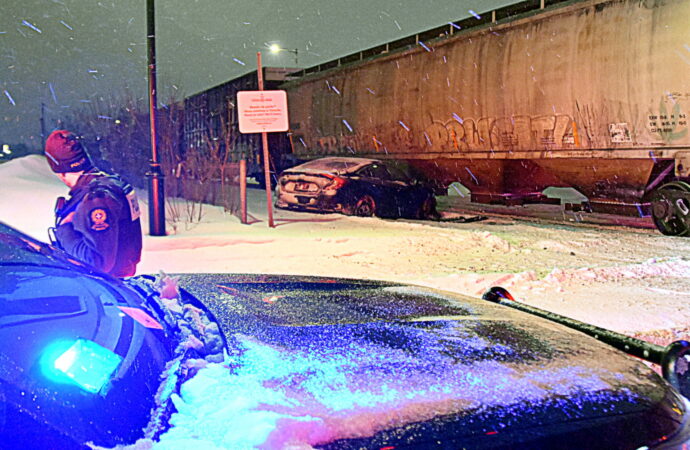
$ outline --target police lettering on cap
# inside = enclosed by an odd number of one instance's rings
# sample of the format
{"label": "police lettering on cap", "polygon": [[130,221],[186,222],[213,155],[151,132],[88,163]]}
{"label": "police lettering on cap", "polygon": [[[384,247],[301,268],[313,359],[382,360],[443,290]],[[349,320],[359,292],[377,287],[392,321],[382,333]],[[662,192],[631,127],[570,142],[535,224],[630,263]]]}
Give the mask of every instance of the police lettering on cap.
{"label": "police lettering on cap", "polygon": [[45,148],[45,154],[49,164],[53,172],[58,173],[78,172],[89,170],[93,167],[92,163],[84,148],[75,135],[68,131],[64,130],[55,130],[50,135],[46,141]]}

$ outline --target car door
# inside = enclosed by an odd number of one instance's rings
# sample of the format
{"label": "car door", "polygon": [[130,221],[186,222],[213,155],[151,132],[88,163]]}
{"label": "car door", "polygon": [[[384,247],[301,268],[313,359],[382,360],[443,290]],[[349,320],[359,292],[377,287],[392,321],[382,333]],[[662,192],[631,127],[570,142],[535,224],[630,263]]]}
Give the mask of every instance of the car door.
{"label": "car door", "polygon": [[400,208],[402,204],[401,198],[405,198],[406,184],[400,180],[395,180],[386,165],[382,163],[376,162],[366,166],[357,173],[365,184],[376,201],[378,206],[378,213],[387,216],[398,216],[402,214]]}
{"label": "car door", "polygon": [[385,168],[388,173],[388,181],[394,194],[396,211],[398,216],[410,216],[415,214],[419,208],[424,197],[418,186],[412,178],[396,167],[391,165],[384,165]]}

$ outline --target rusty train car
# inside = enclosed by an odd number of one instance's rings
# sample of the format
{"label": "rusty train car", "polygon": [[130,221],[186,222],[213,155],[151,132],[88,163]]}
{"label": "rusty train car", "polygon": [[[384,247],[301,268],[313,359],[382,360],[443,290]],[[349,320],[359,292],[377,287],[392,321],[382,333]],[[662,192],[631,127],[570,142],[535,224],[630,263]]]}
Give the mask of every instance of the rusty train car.
{"label": "rusty train car", "polygon": [[588,198],[590,209],[619,212],[647,210],[662,234],[690,235],[690,136],[687,129],[690,110],[690,0],[577,0],[564,2],[536,0],[479,15],[305,70],[300,77],[281,86],[288,92],[293,151],[300,160],[330,155],[354,155],[404,161],[443,188],[458,180],[470,190],[474,202],[518,202],[539,201],[546,187],[573,187]]}

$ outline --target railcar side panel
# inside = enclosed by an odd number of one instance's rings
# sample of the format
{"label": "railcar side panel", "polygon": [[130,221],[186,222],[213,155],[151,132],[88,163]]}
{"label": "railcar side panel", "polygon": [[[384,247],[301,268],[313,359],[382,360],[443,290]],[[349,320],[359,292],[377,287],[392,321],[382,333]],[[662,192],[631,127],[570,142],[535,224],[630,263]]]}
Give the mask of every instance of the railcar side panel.
{"label": "railcar side panel", "polygon": [[541,11],[534,15],[425,42],[405,51],[389,54],[301,78],[284,86],[288,91],[295,154],[302,159],[338,154],[407,160],[443,185],[457,180],[476,192],[537,192],[549,186],[573,186],[589,197],[627,201],[640,200],[660,164],[671,164],[680,152],[689,150],[688,115],[690,111],[690,3],[686,0],[650,0],[604,1],[588,0]]}

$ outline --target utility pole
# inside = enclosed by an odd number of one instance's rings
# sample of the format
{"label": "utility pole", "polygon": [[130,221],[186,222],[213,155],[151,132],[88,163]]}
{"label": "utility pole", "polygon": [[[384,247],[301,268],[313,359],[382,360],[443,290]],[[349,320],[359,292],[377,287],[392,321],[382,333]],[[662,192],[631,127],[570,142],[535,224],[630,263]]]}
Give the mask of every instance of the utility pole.
{"label": "utility pole", "polygon": [[149,210],[149,234],[152,236],[166,236],[165,223],[165,216],[164,177],[158,159],[158,155],[156,141],[156,116],[157,106],[156,83],[155,38],[155,13],[154,0],[147,0],[147,38],[148,60],[149,111],[150,119],[151,148],[152,156],[149,173],[146,174],[149,179],[148,188]]}

